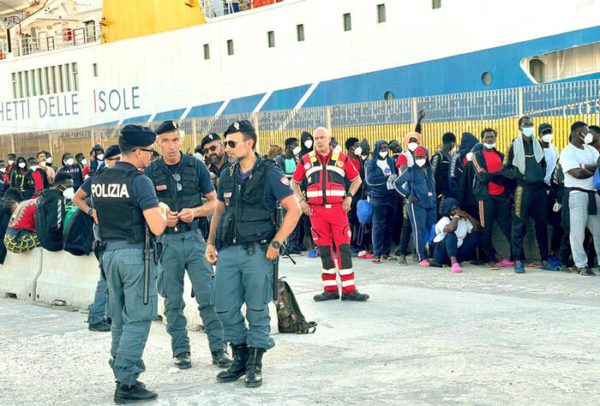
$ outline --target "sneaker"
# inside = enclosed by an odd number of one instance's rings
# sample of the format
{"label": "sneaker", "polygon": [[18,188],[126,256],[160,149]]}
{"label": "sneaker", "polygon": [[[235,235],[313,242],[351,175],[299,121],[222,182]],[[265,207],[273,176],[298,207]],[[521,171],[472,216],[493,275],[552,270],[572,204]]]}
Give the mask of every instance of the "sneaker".
{"label": "sneaker", "polygon": [[543,260],[541,269],[543,270],[550,271],[560,271],[561,265],[553,262],[548,261],[544,261]]}
{"label": "sneaker", "polygon": [[359,301],[361,302],[366,301],[370,298],[368,294],[362,294],[355,290],[354,292],[349,294],[345,293],[342,294],[341,300],[344,301]]}
{"label": "sneaker", "polygon": [[404,265],[408,264],[407,263],[406,256],[402,255],[400,255],[399,258],[399,264]]}
{"label": "sneaker", "polygon": [[374,255],[371,253],[367,251],[361,251],[363,252],[359,253],[358,258],[363,259],[374,259]]}
{"label": "sneaker", "polygon": [[514,267],[515,265],[515,263],[510,261],[507,259],[502,259],[501,261],[495,264],[496,267],[501,268],[507,268]]}
{"label": "sneaker", "polygon": [[586,276],[593,276],[597,275],[590,269],[592,268],[576,268],[576,272],[577,271],[579,275]]}
{"label": "sneaker", "polygon": [[521,274],[525,273],[525,268],[522,262],[518,262],[520,263],[516,263],[514,267],[514,272],[517,274]]}
{"label": "sneaker", "polygon": [[429,267],[430,265],[429,261],[426,259],[421,261],[418,264],[419,266],[424,267]]}
{"label": "sneaker", "polygon": [[372,260],[372,262],[376,264],[380,264],[382,259],[381,258],[380,256],[375,256]]}
{"label": "sneaker", "polygon": [[308,251],[308,258],[317,258],[317,253],[315,249],[312,249]]}
{"label": "sneaker", "polygon": [[336,300],[340,299],[339,292],[335,291],[335,292],[324,291],[319,294],[318,294],[313,297],[314,301],[319,302],[331,300]]}
{"label": "sneaker", "polygon": [[454,263],[451,267],[451,272],[454,273],[462,273],[463,271],[459,263]]}
{"label": "sneaker", "polygon": [[99,322],[94,324],[89,324],[87,328],[91,331],[98,332],[107,332],[111,331],[111,325],[105,320],[103,320]]}

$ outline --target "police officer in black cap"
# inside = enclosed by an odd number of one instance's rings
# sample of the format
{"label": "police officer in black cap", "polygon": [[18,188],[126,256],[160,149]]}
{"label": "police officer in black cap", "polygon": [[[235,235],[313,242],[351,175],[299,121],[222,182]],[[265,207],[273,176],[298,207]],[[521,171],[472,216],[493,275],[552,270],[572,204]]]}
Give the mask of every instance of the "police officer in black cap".
{"label": "police officer in black cap", "polygon": [[[233,366],[217,375],[218,382],[233,382],[246,373],[245,383],[248,388],[262,385],[262,357],[264,352],[275,345],[270,335],[270,320],[268,305],[273,296],[273,262],[279,255],[281,246],[293,230],[301,214],[299,205],[291,190],[288,179],[272,160],[263,160],[256,152],[257,135],[251,123],[245,120],[233,123],[225,132],[227,153],[237,161],[222,172],[218,192],[218,200],[211,225],[205,256],[209,262],[217,264],[215,282],[215,308],[224,328],[224,338],[231,343],[234,359]],[[286,212],[280,228],[276,229],[275,220],[278,200]],[[248,328],[240,310],[243,303],[246,303],[246,316]],[[216,245],[220,248],[217,254]]]}
{"label": "police officer in black cap", "polygon": [[222,171],[229,165],[229,157],[225,150],[220,136],[215,133],[210,133],[203,138],[200,145],[201,151],[205,158],[209,170],[211,174],[211,178],[215,184],[220,176]]}
{"label": "police officer in black cap", "polygon": [[176,366],[181,369],[191,368],[190,345],[186,327],[187,322],[183,312],[185,305],[183,297],[184,289],[184,278],[186,270],[191,282],[211,351],[213,364],[225,368],[231,366],[232,360],[225,351],[222,326],[215,313],[212,295],[213,287],[212,268],[205,258],[205,242],[200,229],[200,220],[213,213],[216,202],[216,195],[206,166],[193,156],[181,153],[182,138],[177,123],[173,121],[165,121],[157,129],[158,143],[162,156],[145,169],[145,174],[152,179],[159,200],[169,206],[168,224],[164,234],[159,238],[165,250],[161,262],[161,270],[158,281],[159,292],[165,299],[165,314],[167,318],[167,330],[172,339],[171,344]]}
{"label": "police officer in black cap", "polygon": [[155,235],[161,235],[167,224],[167,210],[160,206],[152,181],[137,169],[149,166],[152,153],[151,145],[155,142],[156,135],[151,129],[135,125],[128,125],[123,128],[118,141],[122,156],[121,161],[103,171],[93,178],[91,190],[102,239],[106,245],[101,261],[106,274],[109,293],[108,313],[112,320],[112,340],[110,364],[117,382],[114,398],[115,403],[128,403],[143,400],[151,400],[157,397],[156,393],[148,390],[137,379],[145,369],[142,355],[149,334],[151,323],[157,316],[157,291],[156,282],[159,264],[152,259],[146,269],[144,261],[144,243],[147,230]]}

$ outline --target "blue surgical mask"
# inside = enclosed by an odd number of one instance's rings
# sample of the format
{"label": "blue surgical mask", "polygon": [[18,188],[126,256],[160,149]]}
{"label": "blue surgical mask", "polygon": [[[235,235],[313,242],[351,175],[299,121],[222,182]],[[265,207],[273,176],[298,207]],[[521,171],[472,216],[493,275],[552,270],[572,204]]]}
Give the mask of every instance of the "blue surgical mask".
{"label": "blue surgical mask", "polygon": [[527,137],[532,137],[534,132],[534,131],[533,127],[523,127],[522,130],[523,135],[525,135]]}

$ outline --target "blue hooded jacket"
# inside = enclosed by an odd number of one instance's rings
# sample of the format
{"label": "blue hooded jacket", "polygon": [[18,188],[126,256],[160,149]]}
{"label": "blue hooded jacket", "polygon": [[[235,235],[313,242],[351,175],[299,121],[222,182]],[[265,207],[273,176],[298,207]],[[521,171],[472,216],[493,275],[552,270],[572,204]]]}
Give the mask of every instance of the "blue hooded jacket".
{"label": "blue hooded jacket", "polygon": [[461,142],[459,148],[459,152],[452,157],[448,176],[449,192],[446,196],[457,198],[459,193],[459,184],[464,169],[463,166],[463,159],[479,141],[472,133],[466,132],[461,135]]}
{"label": "blue hooded jacket", "polygon": [[386,141],[380,140],[375,144],[372,156],[366,163],[365,168],[365,181],[368,187],[369,196],[373,199],[395,199],[397,195],[394,189],[387,189],[387,182],[390,175],[397,174],[397,170],[395,166],[395,160],[388,155],[386,158],[387,163],[390,169],[390,173],[386,175],[381,168],[376,164],[379,159],[379,151],[382,145],[387,143]]}
{"label": "blue hooded jacket", "polygon": [[394,185],[395,189],[400,195],[406,198],[412,195],[416,198],[415,205],[426,209],[436,208],[436,187],[432,169],[428,159],[427,162],[422,168],[416,165],[409,167],[395,180]]}

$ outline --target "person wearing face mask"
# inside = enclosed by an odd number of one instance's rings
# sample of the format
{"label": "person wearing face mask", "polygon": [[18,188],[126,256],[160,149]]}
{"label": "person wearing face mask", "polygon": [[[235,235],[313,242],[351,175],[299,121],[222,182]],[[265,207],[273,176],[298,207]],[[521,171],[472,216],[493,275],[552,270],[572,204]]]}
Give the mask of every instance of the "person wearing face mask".
{"label": "person wearing face mask", "polygon": [[7,157],[7,175],[10,177],[13,170],[16,166],[16,155],[13,153],[9,153]]}
{"label": "person wearing face mask", "polygon": [[[365,224],[360,224],[358,220],[357,211],[358,201],[367,199],[368,186],[362,182],[354,200],[353,198],[350,216],[352,219],[352,211],[356,217],[357,228],[353,229],[351,247],[359,259],[373,259],[372,248],[372,222]],[[353,152],[360,165],[356,166],[361,179],[365,179],[365,174],[366,164],[371,154],[371,148],[367,139],[363,138],[357,145]],[[347,181],[345,186],[349,187],[350,183]],[[353,164],[357,161],[351,161]]]}
{"label": "person wearing face mask", "polygon": [[26,161],[24,157],[18,157],[16,160],[16,167],[11,173],[10,186],[19,189],[23,195],[25,199],[30,199],[34,194],[36,190],[35,184],[33,178],[29,169]]}
{"label": "person wearing face mask", "polygon": [[473,154],[471,150],[479,141],[471,132],[464,132],[461,136],[461,141],[457,153],[451,158],[448,176],[448,196],[458,199],[459,196],[460,184],[465,168],[471,160]]}
{"label": "person wearing face mask", "polygon": [[571,127],[570,143],[563,150],[560,155],[560,163],[564,176],[565,199],[566,207],[562,209],[569,209],[569,239],[576,271],[583,276],[595,274],[588,266],[588,258],[584,248],[585,228],[589,229],[593,237],[594,245],[597,257],[600,258],[600,215],[599,211],[600,203],[600,198],[594,186],[593,177],[600,155],[598,151],[589,145],[593,142],[593,136],[585,122],[574,122]]}
{"label": "person wearing face mask", "polygon": [[0,160],[0,198],[4,195],[5,191],[10,187],[10,179],[7,173],[7,166],[5,161],[4,160]]}
{"label": "person wearing face mask", "polygon": [[[28,252],[40,245],[35,229],[35,212],[37,199],[26,199],[20,202],[8,200],[4,202],[12,208],[12,214],[4,238],[4,244],[6,249],[14,253],[23,253]],[[17,158],[17,164],[20,162]]]}
{"label": "person wearing face mask", "polygon": [[546,174],[544,180],[546,184],[548,223],[552,225],[552,237],[550,240],[550,256],[548,260],[549,264],[546,270],[558,270],[560,264],[559,253],[563,231],[561,225],[561,215],[559,211],[553,210],[553,207],[556,200],[556,189],[552,187],[552,177],[555,171],[558,161],[558,152],[556,147],[553,143],[553,129],[551,125],[547,123],[542,123],[538,128],[538,134],[540,138],[540,142],[544,151],[546,163]]}
{"label": "person wearing face mask", "polygon": [[[310,258],[317,258],[318,254],[312,237],[310,217],[303,213],[299,221],[302,226],[302,232],[300,240],[308,250],[307,256]],[[300,138],[300,144],[301,150],[299,154],[300,160],[314,149],[314,138],[308,131],[302,131]],[[304,180],[300,185],[301,190],[304,195],[306,195],[307,182]]]}
{"label": "person wearing face mask", "polygon": [[[361,183],[361,186],[357,192],[357,198],[352,201],[351,209],[348,214],[348,220],[352,232],[351,245],[351,249],[353,256],[358,256],[358,254],[367,249],[366,244],[360,244],[358,238],[361,226],[357,214],[357,208],[358,200],[362,198],[363,190],[363,186]],[[358,139],[354,137],[350,137],[345,142],[346,153],[350,162],[351,162],[360,174],[364,171],[363,165],[360,157],[362,153],[362,148]],[[346,187],[349,187],[349,182],[346,180]]]}
{"label": "person wearing face mask", "polygon": [[72,154],[68,152],[63,154],[62,159],[64,166],[59,169],[56,173],[70,173],[73,179],[74,185],[75,190],[79,189],[83,183],[83,169],[82,165],[78,162],[76,162]]}
{"label": "person wearing face mask", "polygon": [[397,175],[394,159],[389,156],[389,147],[386,141],[380,140],[375,144],[372,158],[367,163],[365,169],[365,182],[369,189],[368,193],[370,197],[373,210],[373,219],[372,240],[374,257],[373,262],[378,264],[382,261],[396,261],[395,257],[390,256],[392,240],[392,235],[395,224],[395,213],[397,202],[397,194],[393,187],[393,182]]}
{"label": "person wearing face mask", "polygon": [[30,176],[32,177],[35,187],[35,194],[38,195],[44,190],[49,188],[49,184],[46,172],[39,165],[37,159],[33,157],[28,157],[28,164],[30,171]]}
{"label": "person wearing face mask", "polygon": [[505,159],[504,166],[510,170],[517,183],[514,193],[514,212],[511,241],[511,251],[515,261],[515,273],[520,274],[525,272],[523,261],[525,260],[523,244],[525,225],[529,216],[535,221],[536,237],[542,262],[542,267],[546,267],[549,255],[547,221],[547,199],[545,179],[547,164],[542,146],[534,134],[534,122],[529,116],[524,116],[519,119],[518,123],[520,134],[513,142]]}
{"label": "person wearing face mask", "polygon": [[55,179],[55,185],[51,188],[43,191],[37,200],[35,212],[35,231],[41,246],[46,250],[55,252],[63,250],[63,221],[65,218],[65,200],[69,200],[73,198],[74,193],[72,176],[67,173],[61,173]]}
{"label": "person wearing face mask", "polygon": [[52,154],[48,151],[43,151],[46,157],[46,166],[53,169],[55,174],[58,169],[59,168],[55,165],[54,160]]}
{"label": "person wearing face mask", "polygon": [[[289,138],[285,140],[285,152],[277,157],[275,161],[279,168],[283,171],[287,178],[291,181],[294,172],[299,161],[299,155],[301,151],[301,147],[299,145],[299,140],[296,138]],[[288,238],[288,244],[286,247],[286,254],[295,255],[299,255],[307,248],[302,245],[301,239],[303,226],[301,222],[299,222],[292,233]]]}
{"label": "person wearing face mask", "polygon": [[[92,147],[90,152],[90,156],[89,165],[83,164],[81,165],[85,168],[83,173],[84,179],[88,176],[92,176],[99,170],[105,166],[104,160],[105,154],[104,148],[101,145],[97,144]],[[79,159],[76,160],[81,163]]]}
{"label": "person wearing face mask", "polygon": [[300,141],[301,151],[299,155],[300,159],[301,158],[306,154],[312,151],[314,147],[314,139],[312,135],[308,132],[304,130],[301,134]]}
{"label": "person wearing face mask", "polygon": [[441,214],[442,207],[444,198],[449,195],[449,175],[450,163],[452,158],[451,153],[456,143],[456,135],[450,132],[448,132],[443,134],[442,139],[443,144],[441,149],[434,154],[431,160],[431,165],[436,183],[436,193],[439,213]]}
{"label": "person wearing face mask", "polygon": [[433,176],[433,172],[429,163],[427,151],[424,147],[419,147],[414,150],[414,165],[407,168],[394,182],[394,187],[401,196],[406,199],[408,216],[414,237],[415,248],[418,258],[419,266],[427,267],[431,264],[427,261],[426,244],[430,230],[437,220],[436,211],[435,180]]}
{"label": "person wearing face mask", "polygon": [[50,185],[51,187],[54,183],[54,179],[56,174],[52,166],[48,164],[48,159],[45,151],[39,151],[36,156],[37,160],[37,164],[39,168],[45,171],[49,186]]}
{"label": "person wearing face mask", "polygon": [[[106,306],[108,298],[108,292],[107,283],[101,267],[99,282],[98,281],[93,301],[88,310],[88,330],[96,332],[106,332],[110,331],[110,324],[109,320],[106,316]],[[72,199],[72,203],[89,216],[94,219],[95,236],[96,240],[101,240],[98,229],[98,219],[96,211],[92,208],[93,204],[90,199],[88,204],[87,198],[91,193],[91,187],[93,178],[88,178],[76,192]],[[97,172],[98,175],[108,168],[114,167],[116,163],[120,161],[121,153],[120,149],[118,145],[110,145],[105,152],[105,160],[106,166]],[[103,254],[98,251],[97,256]]]}
{"label": "person wearing face mask", "polygon": [[473,191],[478,205],[481,227],[480,256],[481,260],[487,262],[490,267],[494,269],[502,267],[513,267],[515,263],[498,256],[492,241],[494,221],[498,225],[506,239],[509,246],[511,241],[511,226],[512,216],[509,189],[505,184],[510,180],[506,178],[506,171],[501,167],[505,156],[496,149],[497,132],[493,129],[487,128],[482,131],[483,150],[474,152],[471,160],[475,173],[475,180]]}

